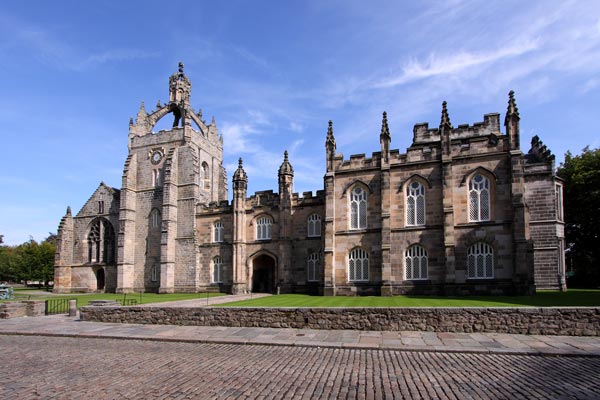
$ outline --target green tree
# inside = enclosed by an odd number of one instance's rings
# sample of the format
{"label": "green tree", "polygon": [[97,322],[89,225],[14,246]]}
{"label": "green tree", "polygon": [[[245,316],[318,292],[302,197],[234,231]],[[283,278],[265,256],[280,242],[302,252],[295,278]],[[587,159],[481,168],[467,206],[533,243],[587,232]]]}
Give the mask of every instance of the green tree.
{"label": "green tree", "polygon": [[558,176],[564,179],[564,201],[565,233],[567,245],[567,268],[573,267],[575,274],[568,284],[572,286],[582,286],[595,287],[600,286],[600,149],[591,150],[586,146],[580,155],[574,156],[568,151],[565,155],[565,160],[558,169]]}

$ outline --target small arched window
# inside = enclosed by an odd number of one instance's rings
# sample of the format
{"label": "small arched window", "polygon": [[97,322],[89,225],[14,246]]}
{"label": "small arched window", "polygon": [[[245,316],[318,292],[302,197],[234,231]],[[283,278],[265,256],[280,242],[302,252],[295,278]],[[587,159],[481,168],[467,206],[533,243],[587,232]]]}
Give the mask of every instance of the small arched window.
{"label": "small arched window", "polygon": [[491,213],[490,208],[490,181],[484,176],[480,174],[477,174],[471,178],[469,182],[469,222],[489,221]]}
{"label": "small arched window", "polygon": [[213,226],[213,242],[217,243],[222,242],[223,242],[223,233],[224,229],[223,225],[221,221],[216,221]]}
{"label": "small arched window", "polygon": [[368,253],[364,250],[360,248],[356,248],[351,251],[349,255],[348,275],[348,279],[350,282],[354,282],[369,281],[369,257]]}
{"label": "small arched window", "polygon": [[406,250],[405,255],[405,280],[423,280],[428,279],[428,255],[426,249],[418,245],[413,245]]}
{"label": "small arched window", "polygon": [[206,190],[210,189],[210,173],[208,164],[204,161],[202,164],[202,170],[203,188]]}
{"label": "small arched window", "polygon": [[417,181],[413,181],[406,187],[406,226],[414,226],[425,225],[425,190],[423,185]]}
{"label": "small arched window", "polygon": [[221,257],[217,256],[213,258],[212,263],[212,273],[211,280],[212,278],[212,283],[222,283],[223,275],[223,262]]}
{"label": "small arched window", "polygon": [[321,217],[317,214],[313,214],[308,217],[308,237],[320,237],[321,235]]}
{"label": "small arched window", "polygon": [[355,187],[350,193],[350,229],[365,229],[367,225],[367,193],[360,187]]}
{"label": "small arched window", "polygon": [[310,255],[307,260],[307,281],[319,281],[319,275],[320,259],[319,254],[315,252]]}
{"label": "small arched window", "polygon": [[160,169],[155,169],[153,170],[152,171],[152,186],[155,187],[160,187],[162,183],[161,178],[161,174]]}
{"label": "small arched window", "polygon": [[154,282],[158,282],[159,280],[159,266],[156,264],[155,263],[152,267],[151,272],[151,281]]}
{"label": "small arched window", "polygon": [[159,209],[154,209],[151,211],[150,218],[151,228],[159,228],[160,226],[161,220],[161,216],[159,211],[157,210]]}
{"label": "small arched window", "polygon": [[272,221],[270,217],[259,217],[256,224],[256,240],[267,240],[271,239],[271,231]]}
{"label": "small arched window", "polygon": [[467,272],[468,278],[479,279],[492,279],[494,276],[494,256],[492,247],[486,243],[482,242],[477,242],[470,247],[468,251],[468,270]]}

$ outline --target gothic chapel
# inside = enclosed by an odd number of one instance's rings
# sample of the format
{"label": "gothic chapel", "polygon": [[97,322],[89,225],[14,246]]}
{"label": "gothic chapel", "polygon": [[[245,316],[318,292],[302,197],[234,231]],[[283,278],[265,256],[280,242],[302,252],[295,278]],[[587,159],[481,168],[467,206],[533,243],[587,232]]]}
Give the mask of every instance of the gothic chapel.
{"label": "gothic chapel", "polygon": [[[414,126],[412,141],[405,154],[390,148],[391,138],[385,111],[381,122],[380,149],[369,157],[359,154],[346,159],[337,151],[332,122],[328,126],[325,142],[324,190],[299,194],[293,192],[294,170],[286,152],[278,172],[279,191],[266,190],[247,195],[247,177],[241,158],[232,180],[233,197],[230,204],[223,160],[223,140],[213,119],[208,125],[190,105],[191,84],[180,63],[178,71],[169,78],[169,101],[148,112],[142,102],[135,121],[129,122],[128,149],[120,190],[101,183],[76,216],[68,209],[59,226],[55,264],[55,292],[194,292],[217,291],[232,293],[260,292],[309,293],[326,295],[465,294],[525,294],[537,289],[565,289],[564,230],[561,180],[554,175],[554,157],[536,135],[527,154],[520,150],[519,113],[511,90],[502,134],[499,113],[485,114],[481,123],[452,126],[445,101],[439,126],[431,129],[426,122]],[[171,113],[175,122],[170,130],[153,131],[157,121]]]}

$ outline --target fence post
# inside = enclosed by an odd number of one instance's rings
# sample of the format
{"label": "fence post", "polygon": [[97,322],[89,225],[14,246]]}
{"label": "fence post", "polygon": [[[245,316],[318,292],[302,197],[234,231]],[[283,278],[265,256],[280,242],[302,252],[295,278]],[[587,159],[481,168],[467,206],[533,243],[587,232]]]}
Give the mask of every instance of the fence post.
{"label": "fence post", "polygon": [[73,299],[69,300],[69,316],[71,317],[75,317],[77,313],[77,301],[76,299]]}

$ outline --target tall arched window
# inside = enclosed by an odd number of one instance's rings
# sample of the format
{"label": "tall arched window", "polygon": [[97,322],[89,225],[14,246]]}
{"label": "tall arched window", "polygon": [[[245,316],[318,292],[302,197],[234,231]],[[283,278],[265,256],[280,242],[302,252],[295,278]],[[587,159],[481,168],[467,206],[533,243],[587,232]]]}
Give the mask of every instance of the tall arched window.
{"label": "tall arched window", "polygon": [[417,181],[413,181],[406,187],[406,226],[416,226],[425,224],[425,190],[423,185]]}
{"label": "tall arched window", "polygon": [[418,245],[413,245],[406,250],[405,255],[405,280],[423,280],[428,279],[428,255],[426,249]]}
{"label": "tall arched window", "polygon": [[360,248],[356,248],[351,251],[349,255],[348,276],[348,280],[352,282],[369,281],[369,256],[367,252]]}
{"label": "tall arched window", "polygon": [[256,228],[256,240],[267,240],[271,239],[271,229],[272,221],[270,217],[261,217],[257,219]]}
{"label": "tall arched window", "polygon": [[161,219],[160,212],[157,210],[159,209],[153,209],[151,212],[150,216],[151,226],[153,228],[158,228],[160,227]]}
{"label": "tall arched window", "polygon": [[204,161],[202,164],[202,170],[203,188],[205,189],[209,189],[210,187],[210,173],[208,164]]}
{"label": "tall arched window", "polygon": [[115,240],[114,231],[109,221],[103,218],[94,219],[87,237],[88,245],[88,262],[93,263],[107,263],[109,264],[114,262]]}
{"label": "tall arched window", "polygon": [[221,257],[217,256],[213,258],[212,263],[212,275],[211,277],[212,283],[222,283],[223,275],[223,262]]}
{"label": "tall arched window", "polygon": [[350,229],[365,229],[367,225],[367,193],[360,187],[355,187],[350,194]]}
{"label": "tall arched window", "polygon": [[308,236],[311,237],[320,237],[321,235],[321,217],[317,214],[313,214],[308,217]]}
{"label": "tall arched window", "polygon": [[319,275],[320,259],[319,254],[315,252],[310,255],[307,260],[307,281],[319,281]]}
{"label": "tall arched window", "polygon": [[152,186],[155,187],[160,187],[161,185],[161,174],[160,169],[156,169],[152,170]]}
{"label": "tall arched window", "polygon": [[217,243],[219,242],[223,242],[223,235],[224,227],[221,221],[216,221],[213,226],[213,242]]}
{"label": "tall arched window", "polygon": [[477,174],[470,179],[469,184],[469,222],[490,221],[490,182],[486,177],[480,174]]}
{"label": "tall arched window", "polygon": [[468,251],[468,270],[467,272],[468,278],[479,279],[492,279],[494,276],[494,256],[492,247],[486,243],[482,242],[477,242],[470,247]]}
{"label": "tall arched window", "polygon": [[152,267],[151,272],[151,281],[154,282],[158,282],[159,280],[159,266],[156,264],[155,263]]}

